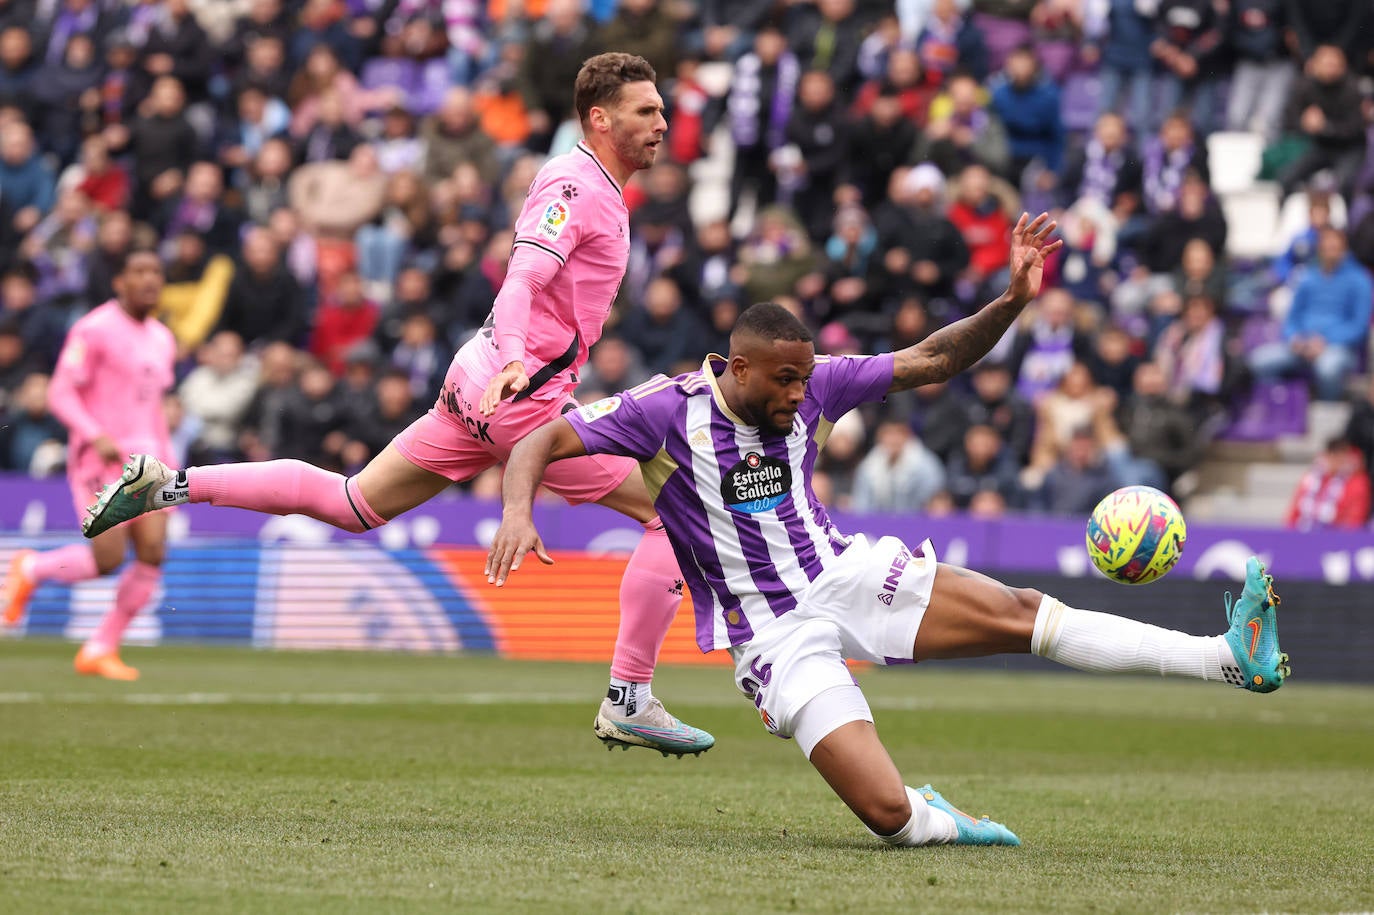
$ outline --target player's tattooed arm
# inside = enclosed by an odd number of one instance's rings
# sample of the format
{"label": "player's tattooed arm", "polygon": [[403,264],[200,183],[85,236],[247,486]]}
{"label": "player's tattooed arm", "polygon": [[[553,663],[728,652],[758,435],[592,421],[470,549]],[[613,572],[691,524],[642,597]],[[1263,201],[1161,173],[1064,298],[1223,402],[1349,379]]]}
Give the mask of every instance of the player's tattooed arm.
{"label": "player's tattooed arm", "polygon": [[893,378],[889,393],[947,380],[970,366],[985,355],[1001,338],[1026,306],[1039,293],[1045,259],[1062,245],[1062,240],[1048,240],[1056,225],[1044,212],[1032,221],[1024,212],[1013,230],[1010,261],[1011,276],[1007,292],[974,314],[940,329],[918,344],[895,353]]}

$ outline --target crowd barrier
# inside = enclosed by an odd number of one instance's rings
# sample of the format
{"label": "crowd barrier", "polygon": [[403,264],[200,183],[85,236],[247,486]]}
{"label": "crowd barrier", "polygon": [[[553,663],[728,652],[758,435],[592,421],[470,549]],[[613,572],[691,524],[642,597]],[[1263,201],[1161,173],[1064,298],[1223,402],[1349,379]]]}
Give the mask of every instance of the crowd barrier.
{"label": "crowd barrier", "polygon": [[[165,640],[240,644],[283,649],[366,649],[429,652],[483,651],[513,658],[605,661],[615,640],[619,579],[641,528],[606,509],[540,502],[535,519],[557,562],[550,568],[531,560],[500,590],[484,581],[485,548],[500,521],[499,504],[445,496],[377,531],[355,536],[303,517],[281,518],[201,505],[179,507],[170,524],[171,545],[162,587],[130,630],[130,642],[155,644]],[[1223,590],[1236,590],[1247,556],[1258,553],[1276,574],[1286,603],[1282,626],[1287,651],[1315,678],[1374,680],[1363,659],[1374,653],[1374,538],[1368,534],[1301,534],[1287,530],[1201,526],[1191,529],[1181,565],[1162,582],[1134,589],[1109,582],[1090,569],[1080,520],[1020,517],[991,520],[836,514],[841,530],[932,541],[941,559],[997,575],[1011,584],[1041,588],[1078,606],[1109,610],[1192,632],[1218,631]],[[0,480],[0,564],[21,547],[45,548],[76,539],[70,494],[60,481]],[[35,594],[25,625],[11,635],[85,637],[113,597],[113,577],[69,586],[45,583]],[[665,643],[662,660],[669,663],[725,663],[724,655],[702,656],[694,644],[689,596]]]}

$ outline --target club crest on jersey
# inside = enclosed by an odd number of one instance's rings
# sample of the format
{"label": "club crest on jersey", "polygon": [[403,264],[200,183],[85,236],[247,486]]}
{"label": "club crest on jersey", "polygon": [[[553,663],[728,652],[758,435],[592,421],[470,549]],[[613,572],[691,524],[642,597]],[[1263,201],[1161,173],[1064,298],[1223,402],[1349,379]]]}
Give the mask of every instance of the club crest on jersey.
{"label": "club crest on jersey", "polygon": [[551,240],[557,240],[570,218],[571,214],[569,204],[561,200],[555,199],[547,205],[540,219],[538,226],[539,233]]}
{"label": "club crest on jersey", "polygon": [[602,399],[579,407],[576,412],[582,420],[589,423],[614,412],[618,409],[621,403],[621,399],[618,395]]}
{"label": "club crest on jersey", "polygon": [[775,458],[750,452],[726,472],[721,483],[721,493],[725,504],[735,511],[747,514],[759,513],[773,509],[785,499],[790,490],[792,482],[792,471],[788,464]]}

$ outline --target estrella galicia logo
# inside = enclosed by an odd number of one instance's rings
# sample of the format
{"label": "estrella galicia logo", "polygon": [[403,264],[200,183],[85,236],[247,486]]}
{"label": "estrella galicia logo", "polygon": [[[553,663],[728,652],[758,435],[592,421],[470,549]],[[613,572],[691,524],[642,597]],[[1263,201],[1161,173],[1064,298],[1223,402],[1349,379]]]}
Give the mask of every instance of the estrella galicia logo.
{"label": "estrella galicia logo", "polygon": [[792,472],[789,465],[780,460],[750,451],[744,459],[729,469],[722,480],[721,491],[725,504],[735,511],[748,514],[759,513],[773,509],[785,499],[790,490],[792,482]]}

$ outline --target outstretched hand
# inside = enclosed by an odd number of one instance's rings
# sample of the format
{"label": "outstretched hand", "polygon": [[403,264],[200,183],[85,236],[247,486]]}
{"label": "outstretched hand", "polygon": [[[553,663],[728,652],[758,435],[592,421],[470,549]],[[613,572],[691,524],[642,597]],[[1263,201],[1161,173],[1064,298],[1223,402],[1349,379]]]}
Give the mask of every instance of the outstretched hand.
{"label": "outstretched hand", "polygon": [[1024,305],[1036,297],[1040,290],[1046,258],[1064,244],[1062,239],[1048,240],[1058,224],[1043,212],[1033,220],[1023,212],[1012,232],[1008,294],[1018,303]]}
{"label": "outstretched hand", "polygon": [[532,551],[543,564],[552,565],[554,561],[548,554],[531,519],[527,518],[505,518],[502,522],[491,544],[484,569],[488,582],[501,587],[511,572],[518,570],[524,557]]}

